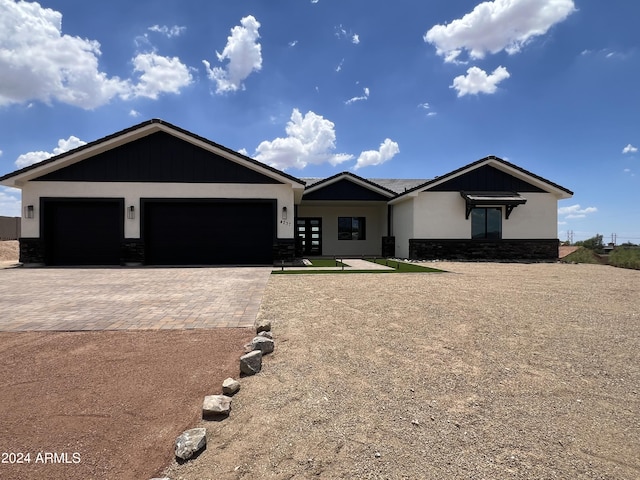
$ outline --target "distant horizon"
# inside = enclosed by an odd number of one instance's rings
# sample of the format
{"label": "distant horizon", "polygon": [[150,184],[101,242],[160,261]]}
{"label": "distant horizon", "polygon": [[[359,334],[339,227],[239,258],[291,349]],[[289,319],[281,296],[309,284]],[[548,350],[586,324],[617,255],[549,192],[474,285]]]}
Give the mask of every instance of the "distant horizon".
{"label": "distant horizon", "polygon": [[[0,123],[0,176],[156,117],[297,177],[328,177],[345,170],[366,178],[427,179],[442,175],[492,154],[574,192],[574,197],[558,203],[558,240],[585,240],[598,234],[621,243],[640,243],[640,210],[635,197],[640,188],[640,91],[635,84],[640,76],[640,48],[637,35],[640,2],[621,2],[613,5],[583,0],[468,0],[431,2],[355,0],[338,5],[328,0],[293,0],[272,5],[256,0],[219,5],[215,2],[135,2],[81,3],[65,0],[24,1],[0,0]],[[21,216],[21,191],[0,186],[0,216]]]}

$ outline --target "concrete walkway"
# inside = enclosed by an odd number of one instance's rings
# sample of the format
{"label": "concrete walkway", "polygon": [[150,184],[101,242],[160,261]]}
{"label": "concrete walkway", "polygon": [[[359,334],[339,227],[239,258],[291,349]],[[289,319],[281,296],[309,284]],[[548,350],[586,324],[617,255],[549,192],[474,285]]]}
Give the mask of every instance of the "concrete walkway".
{"label": "concrete walkway", "polygon": [[0,331],[61,331],[186,329],[228,327],[253,327],[271,271],[271,267],[242,267],[236,268],[10,268],[0,269]]}
{"label": "concrete walkway", "polygon": [[[380,270],[394,270],[390,267],[361,259],[350,259],[346,258],[337,260],[345,264],[344,268],[340,266],[336,267],[317,267],[313,266],[301,267],[284,267],[284,270],[324,270],[328,271],[351,270],[369,270],[373,271]],[[280,268],[274,268],[274,270],[282,270],[281,266]]]}

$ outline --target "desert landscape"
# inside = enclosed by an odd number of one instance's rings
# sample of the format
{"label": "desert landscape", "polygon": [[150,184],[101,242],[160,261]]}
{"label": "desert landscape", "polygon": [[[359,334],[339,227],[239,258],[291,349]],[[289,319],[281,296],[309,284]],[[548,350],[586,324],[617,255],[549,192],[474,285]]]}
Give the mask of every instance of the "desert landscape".
{"label": "desert landscape", "polygon": [[[640,474],[640,367],[636,357],[640,347],[640,272],[601,265],[430,262],[445,273],[299,275],[271,276],[258,317],[272,321],[277,350],[265,357],[261,373],[240,379],[242,388],[234,397],[230,416],[221,422],[203,421],[199,414],[203,394],[220,393],[219,379],[227,375],[240,377],[235,363],[251,333],[247,328],[189,332],[63,332],[0,333],[3,421],[0,441],[3,451],[23,445],[81,450],[83,463],[51,466],[0,465],[1,478],[153,478],[189,479],[296,478],[473,478],[636,479]],[[206,427],[208,446],[198,457],[180,465],[172,457],[173,441],[185,428]],[[204,362],[208,368],[186,368],[185,349],[191,344],[218,346]],[[88,405],[85,418],[64,418],[68,405],[92,394],[99,391],[95,405]],[[21,365],[34,381],[17,380],[16,367]]]}

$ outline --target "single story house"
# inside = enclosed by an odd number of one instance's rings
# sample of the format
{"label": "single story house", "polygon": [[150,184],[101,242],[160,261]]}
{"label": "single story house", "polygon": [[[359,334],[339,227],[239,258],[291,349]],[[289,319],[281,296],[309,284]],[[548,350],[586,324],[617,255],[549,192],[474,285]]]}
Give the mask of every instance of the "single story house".
{"label": "single story house", "polygon": [[19,260],[26,264],[63,265],[197,265],[202,264],[265,265],[305,256],[358,256],[367,255],[422,259],[509,259],[552,260],[558,257],[557,200],[571,197],[573,192],[497,157],[489,156],[433,180],[366,179],[346,171],[325,179],[300,179],[159,119],[153,119],[1,177],[0,184],[21,189],[23,209]]}

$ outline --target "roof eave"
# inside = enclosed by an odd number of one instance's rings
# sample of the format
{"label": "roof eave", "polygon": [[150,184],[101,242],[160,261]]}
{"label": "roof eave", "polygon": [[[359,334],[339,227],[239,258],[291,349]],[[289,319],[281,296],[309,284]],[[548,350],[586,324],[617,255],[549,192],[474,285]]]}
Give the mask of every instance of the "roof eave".
{"label": "roof eave", "polygon": [[345,180],[350,181],[358,185],[391,199],[397,195],[392,191],[363,178],[349,172],[341,172],[337,174],[315,183],[305,190],[305,194],[314,192],[344,179]]}
{"label": "roof eave", "polygon": [[152,119],[108,136],[86,144],[77,148],[7,174],[0,178],[0,184],[19,188],[29,181],[51,172],[68,166],[93,156],[160,131],[166,132],[236,163],[241,163],[245,166],[284,183],[290,184],[295,188],[304,189],[306,182],[235,151],[159,119]]}
{"label": "roof eave", "polygon": [[539,187],[549,193],[553,194],[559,199],[570,198],[573,196],[573,192],[557,184],[493,155],[483,158],[446,174],[435,178],[426,182],[398,195],[394,201],[400,199],[406,196],[411,197],[416,195],[420,192],[426,191],[444,182],[473,170],[484,165],[491,165],[516,177],[522,179]]}

